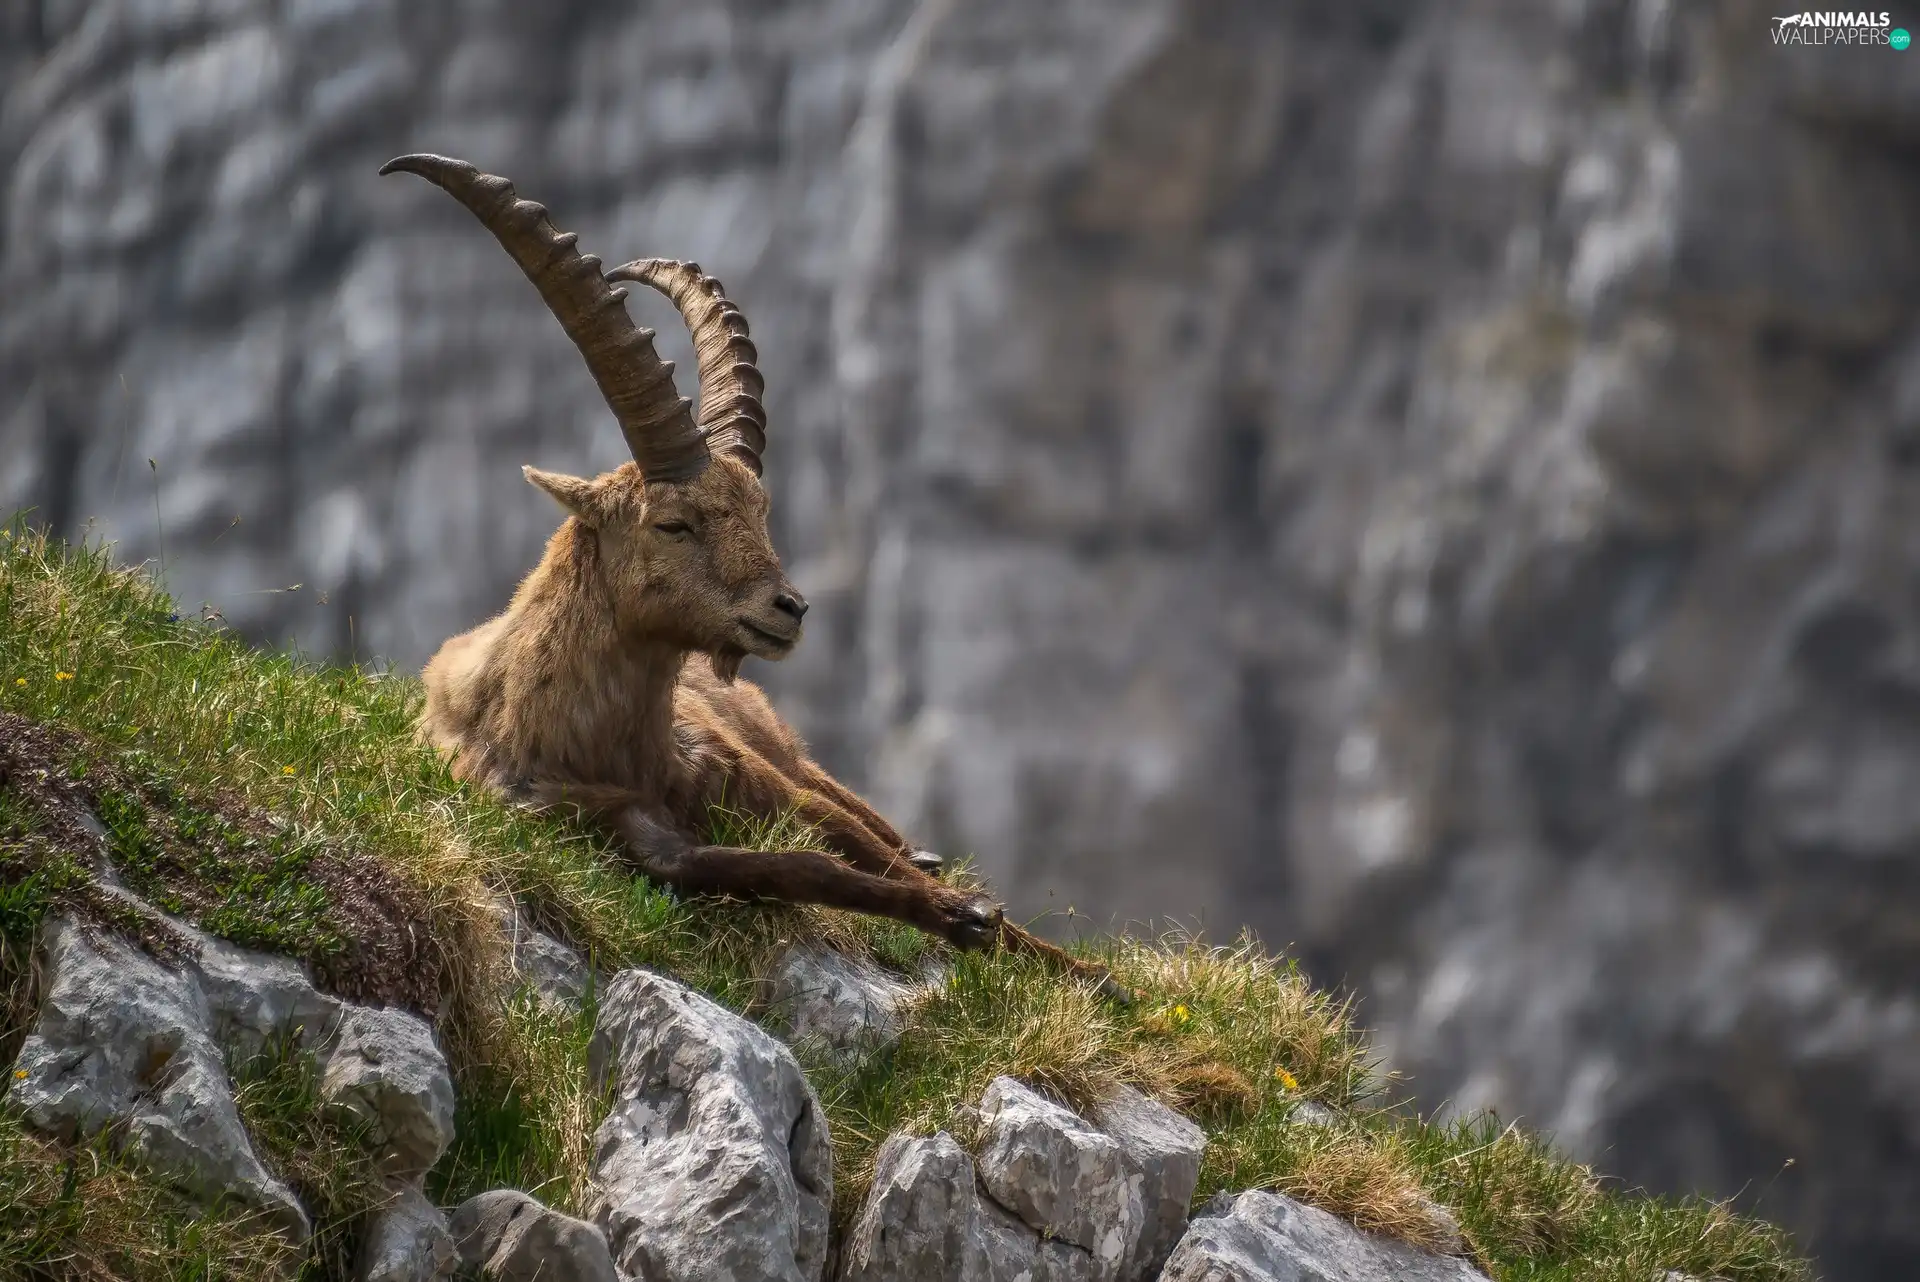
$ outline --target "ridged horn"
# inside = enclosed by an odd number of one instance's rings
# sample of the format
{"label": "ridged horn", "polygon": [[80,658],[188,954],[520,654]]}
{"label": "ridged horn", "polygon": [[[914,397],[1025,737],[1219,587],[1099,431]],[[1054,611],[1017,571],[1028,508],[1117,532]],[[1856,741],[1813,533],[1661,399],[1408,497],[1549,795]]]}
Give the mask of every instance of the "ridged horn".
{"label": "ridged horn", "polygon": [[578,253],[575,234],[557,232],[542,205],[519,199],[507,178],[483,173],[467,162],[431,154],[410,154],[386,162],[380,173],[408,172],[427,179],[452,195],[489,229],[530,280],[578,350],[618,422],[640,471],[650,481],[683,481],[696,475],[711,461],[707,443],[693,419],[689,401],[677,394],[672,365],[656,355],[653,331],[635,326],[623,305],[627,290],[607,285],[597,257]]}
{"label": "ridged horn", "polygon": [[760,475],[765,441],[764,381],[756,366],[757,354],[745,317],[726,296],[719,280],[703,273],[698,264],[668,259],[645,259],[626,263],[607,273],[608,281],[636,281],[654,288],[672,300],[690,329],[698,359],[700,383],[698,422],[712,451],[731,450]]}

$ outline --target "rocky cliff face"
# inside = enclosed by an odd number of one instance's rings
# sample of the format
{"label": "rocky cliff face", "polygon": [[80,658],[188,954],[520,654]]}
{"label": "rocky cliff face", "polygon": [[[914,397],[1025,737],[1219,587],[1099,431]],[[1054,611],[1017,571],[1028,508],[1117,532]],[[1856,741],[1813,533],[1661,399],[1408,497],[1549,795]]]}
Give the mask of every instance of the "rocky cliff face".
{"label": "rocky cliff face", "polygon": [[[566,342],[495,246],[438,192],[373,174],[392,153],[440,149],[508,174],[602,257],[691,256],[721,277],[752,318],[769,380],[777,534],[818,621],[794,662],[758,671],[828,759],[937,849],[975,851],[1018,907],[1251,925],[1353,983],[1424,1099],[1522,1113],[1629,1178],[1668,1188],[1768,1189],[1762,1208],[1810,1231],[1833,1277],[1905,1277],[1920,1254],[1920,790],[1920,176],[1920,53],[1775,46],[1753,5],[1610,0],[1299,4],[1257,0],[817,0],[525,5],[377,0],[0,0],[0,503],[29,502],[68,532],[89,521],[254,634],[410,663],[498,606],[555,521],[517,464],[588,470],[616,462],[619,440]],[[689,356],[666,311],[646,306],[669,357]]]}

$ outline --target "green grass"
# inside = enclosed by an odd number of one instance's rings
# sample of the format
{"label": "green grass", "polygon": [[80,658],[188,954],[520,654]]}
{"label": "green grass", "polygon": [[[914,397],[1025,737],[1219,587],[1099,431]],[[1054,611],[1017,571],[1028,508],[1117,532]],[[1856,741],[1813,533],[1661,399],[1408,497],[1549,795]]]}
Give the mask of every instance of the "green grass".
{"label": "green grass", "polygon": [[590,1135],[610,1103],[594,1096],[587,1088],[586,1051],[593,1025],[592,1005],[575,1014],[548,1005],[523,990],[507,1000],[517,1059],[512,1065],[489,1065],[466,1075],[457,1103],[454,1146],[433,1172],[427,1189],[436,1202],[449,1207],[490,1188],[518,1187],[553,1205],[580,1211],[588,1191],[584,1178]]}
{"label": "green grass", "polygon": [[248,1057],[229,1056],[228,1070],[235,1089],[235,1104],[263,1163],[294,1191],[315,1229],[298,1267],[302,1278],[349,1278],[367,1213],[379,1204],[384,1192],[368,1140],[368,1123],[323,1107],[316,1060],[290,1037],[275,1040]]}
{"label": "green grass", "polygon": [[155,1282],[249,1282],[291,1276],[300,1264],[278,1238],[251,1230],[247,1213],[231,1208],[203,1209],[191,1205],[138,1167],[113,1153],[104,1138],[72,1149],[31,1135],[14,1113],[0,1105],[0,1278],[7,1281],[149,1279]]}
{"label": "green grass", "polygon": [[[171,915],[191,912],[207,930],[246,946],[283,953],[317,963],[336,955],[346,946],[330,920],[330,903],[324,886],[306,876],[312,856],[291,833],[276,833],[264,841],[237,828],[222,816],[181,797],[141,754],[127,754],[127,760],[140,762],[147,786],[143,789],[107,787],[96,789],[96,812],[106,828],[112,861],[131,890]],[[189,901],[197,887],[210,902],[200,906]]]}
{"label": "green grass", "polygon": [[74,902],[90,883],[90,876],[77,860],[57,850],[35,851],[30,861],[25,843],[38,837],[31,814],[10,791],[0,791],[0,1060],[11,1064],[24,1024],[32,1016],[28,1004],[33,965],[33,944],[41,921],[49,913]]}
{"label": "green grass", "polygon": [[[1710,1203],[1649,1198],[1606,1184],[1530,1137],[1485,1120],[1438,1126],[1396,1107],[1346,1003],[1313,990],[1293,966],[1250,947],[1114,940],[1092,946],[1142,998],[1122,1008],[1018,955],[956,957],[909,927],[821,910],[675,899],[629,874],[595,831],[502,804],[460,784],[412,738],[418,683],[382,670],[322,666],[252,646],[176,612],[144,574],[115,567],[103,549],[53,546],[17,527],[0,542],[0,711],[64,739],[65,783],[101,805],[121,874],[215,933],[299,955],[336,988],[379,966],[396,923],[417,925],[426,952],[404,959],[433,989],[411,1004],[437,1013],[458,1086],[457,1140],[428,1185],[443,1204],[503,1183],[529,1189],[560,1208],[581,1209],[591,1134],[606,1106],[587,1089],[583,1064],[592,1011],[567,1016],[516,992],[491,899],[504,894],[608,968],[655,966],[750,1014],[766,964],[793,940],[818,939],[904,969],[944,957],[952,975],[915,1008],[900,1046],[854,1070],[809,1062],[836,1145],[836,1215],[844,1222],[862,1197],[877,1144],[894,1129],[968,1131],[968,1108],[995,1074],[1012,1073],[1080,1105],[1125,1082],[1171,1102],[1203,1123],[1211,1136],[1199,1192],[1274,1187],[1379,1231],[1432,1243],[1443,1235],[1429,1198],[1451,1208],[1475,1257],[1499,1279],[1651,1279],[1667,1268],[1740,1282],[1783,1282],[1808,1276],[1781,1232]],[[175,1277],[150,1235],[187,1232],[167,1194],[102,1148],[84,1155],[91,1196],[60,1201],[66,1156],[0,1117],[0,1151],[34,1155],[0,1177],[0,1224],[31,1226],[0,1235],[0,1276],[90,1275],[34,1263],[57,1255],[122,1261],[110,1273]],[[339,1276],[358,1209],[328,1173],[352,1171],[350,1146],[312,1120],[296,1064],[243,1076],[243,1102],[274,1162],[339,1226],[301,1261],[242,1252],[217,1216],[192,1229],[201,1276]],[[60,800],[0,779],[0,1051],[11,1054],[34,1004],[27,940],[47,912],[88,909],[89,875],[61,837]],[[745,845],[809,845],[803,826],[718,810],[711,836]],[[1341,1125],[1307,1126],[1295,1114],[1304,1099],[1342,1110]]]}

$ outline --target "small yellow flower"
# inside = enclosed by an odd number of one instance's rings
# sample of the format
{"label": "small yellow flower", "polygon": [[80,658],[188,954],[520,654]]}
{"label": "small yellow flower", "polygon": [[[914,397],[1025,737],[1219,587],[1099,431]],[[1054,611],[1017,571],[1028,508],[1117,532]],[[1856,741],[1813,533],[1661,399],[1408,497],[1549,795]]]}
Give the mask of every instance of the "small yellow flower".
{"label": "small yellow flower", "polygon": [[14,683],[16,687],[25,687],[28,683],[27,679],[23,677],[15,678]]}
{"label": "small yellow flower", "polygon": [[282,774],[285,776],[292,776],[296,774],[295,766],[287,765],[282,767]]}
{"label": "small yellow flower", "polygon": [[28,1070],[22,1069],[17,1069],[14,1074],[15,1080],[25,1080],[29,1075]]}
{"label": "small yellow flower", "polygon": [[1179,1004],[1174,1007],[1173,1013],[1174,1017],[1178,1022],[1183,1023],[1188,1022],[1191,1017],[1188,1008],[1183,1004]]}
{"label": "small yellow flower", "polygon": [[62,671],[56,671],[53,678],[57,681],[69,681],[73,679],[73,673]]}
{"label": "small yellow flower", "polygon": [[1297,1091],[1299,1087],[1298,1079],[1283,1066],[1276,1066],[1274,1070],[1274,1077],[1286,1091]]}

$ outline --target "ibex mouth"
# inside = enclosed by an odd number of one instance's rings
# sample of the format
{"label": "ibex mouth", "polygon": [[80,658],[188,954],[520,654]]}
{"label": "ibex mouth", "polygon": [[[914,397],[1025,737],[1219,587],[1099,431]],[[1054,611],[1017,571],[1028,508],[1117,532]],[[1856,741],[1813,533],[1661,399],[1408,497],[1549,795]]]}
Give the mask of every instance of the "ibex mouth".
{"label": "ibex mouth", "polygon": [[781,657],[794,648],[798,639],[798,628],[788,635],[779,634],[743,619],[736,621],[749,639],[749,649],[760,657]]}

